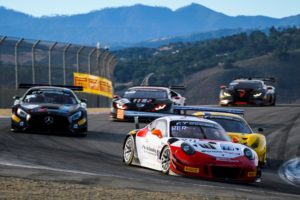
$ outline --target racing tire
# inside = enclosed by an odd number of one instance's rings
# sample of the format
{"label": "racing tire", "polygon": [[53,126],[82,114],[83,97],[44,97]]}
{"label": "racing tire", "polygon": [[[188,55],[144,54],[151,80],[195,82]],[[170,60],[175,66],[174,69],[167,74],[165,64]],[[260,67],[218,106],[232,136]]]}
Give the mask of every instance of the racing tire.
{"label": "racing tire", "polygon": [[82,132],[77,135],[80,137],[86,137],[87,136],[87,132]]}
{"label": "racing tire", "polygon": [[131,165],[133,161],[134,157],[135,149],[134,139],[133,136],[129,136],[128,138],[127,136],[123,149],[123,161],[124,161],[126,165]]}
{"label": "racing tire", "polygon": [[273,102],[269,105],[271,106],[275,106],[276,104],[276,95],[274,95],[272,99]]}
{"label": "racing tire", "polygon": [[170,168],[170,164],[171,162],[170,157],[171,151],[170,153],[170,149],[167,145],[163,150],[161,156],[161,161],[162,173],[165,174],[169,174]]}

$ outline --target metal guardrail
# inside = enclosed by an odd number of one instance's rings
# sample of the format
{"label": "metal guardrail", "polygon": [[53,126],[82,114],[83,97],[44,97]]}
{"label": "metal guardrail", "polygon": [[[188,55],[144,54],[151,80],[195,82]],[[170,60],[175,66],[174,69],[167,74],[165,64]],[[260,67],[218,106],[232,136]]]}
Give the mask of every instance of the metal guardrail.
{"label": "metal guardrail", "polygon": [[[27,39],[21,38],[16,38],[4,36],[0,36],[0,90],[17,90],[20,83],[37,84],[73,85],[73,72],[79,72],[104,77],[110,80],[116,65],[118,61],[116,57],[110,53],[108,49],[99,48],[99,46],[95,47],[66,43]],[[3,98],[1,96],[0,107],[7,107],[7,103],[3,103]],[[98,97],[94,97],[98,99],[103,99]]]}

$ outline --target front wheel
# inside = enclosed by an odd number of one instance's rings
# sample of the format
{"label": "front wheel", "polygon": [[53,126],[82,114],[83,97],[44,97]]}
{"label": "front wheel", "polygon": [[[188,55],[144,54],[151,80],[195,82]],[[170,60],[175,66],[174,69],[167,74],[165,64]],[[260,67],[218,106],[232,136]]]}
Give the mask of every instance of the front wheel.
{"label": "front wheel", "polygon": [[164,174],[168,174],[170,169],[170,149],[168,146],[164,148],[161,156],[161,163],[162,171]]}
{"label": "front wheel", "polygon": [[131,165],[133,161],[135,148],[134,145],[134,140],[133,136],[128,136],[126,140],[124,145],[123,152],[123,159],[126,165]]}

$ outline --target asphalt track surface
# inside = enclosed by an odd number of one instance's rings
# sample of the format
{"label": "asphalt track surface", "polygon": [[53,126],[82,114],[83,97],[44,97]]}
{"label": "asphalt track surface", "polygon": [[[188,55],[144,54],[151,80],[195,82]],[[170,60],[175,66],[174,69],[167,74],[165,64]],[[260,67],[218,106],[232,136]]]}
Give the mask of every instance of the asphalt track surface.
{"label": "asphalt track surface", "polygon": [[264,128],[268,144],[268,166],[264,169],[261,183],[247,184],[231,183],[190,178],[178,176],[166,176],[159,172],[139,167],[129,167],[122,163],[122,145],[127,132],[135,128],[132,122],[112,122],[107,112],[89,116],[89,132],[86,138],[64,135],[17,133],[10,133],[10,118],[0,118],[0,176],[27,178],[32,179],[98,185],[114,188],[123,188],[162,192],[166,191],[195,194],[203,194],[214,197],[229,197],[251,199],[300,199],[300,188],[281,179],[277,171],[283,162],[293,158],[300,157],[300,106],[281,105],[274,107],[245,107],[246,113],[245,117],[254,129],[260,127]]}

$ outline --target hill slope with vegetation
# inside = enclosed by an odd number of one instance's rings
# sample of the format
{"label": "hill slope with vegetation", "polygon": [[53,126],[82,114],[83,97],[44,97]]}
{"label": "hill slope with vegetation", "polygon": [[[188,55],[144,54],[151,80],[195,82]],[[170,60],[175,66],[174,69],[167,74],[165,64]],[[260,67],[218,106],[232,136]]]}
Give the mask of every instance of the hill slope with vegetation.
{"label": "hill slope with vegetation", "polygon": [[275,76],[280,80],[276,84],[280,102],[297,102],[300,98],[300,93],[298,87],[300,84],[300,68],[298,64],[300,60],[300,29],[295,27],[284,29],[277,29],[273,27],[267,33],[260,31],[254,31],[250,33],[242,33],[218,39],[192,43],[176,43],[156,48],[132,48],[114,52],[120,59],[120,61],[115,70],[114,77],[116,84],[116,91],[122,90],[125,86],[132,85],[138,85],[146,75],[153,72],[155,75],[151,77],[150,82],[153,85],[172,85],[185,84],[187,87],[186,95],[189,99],[189,103],[193,104],[208,103],[216,103],[220,84],[228,84],[234,77],[241,76]]}

